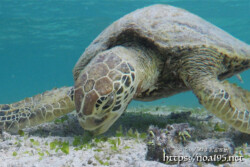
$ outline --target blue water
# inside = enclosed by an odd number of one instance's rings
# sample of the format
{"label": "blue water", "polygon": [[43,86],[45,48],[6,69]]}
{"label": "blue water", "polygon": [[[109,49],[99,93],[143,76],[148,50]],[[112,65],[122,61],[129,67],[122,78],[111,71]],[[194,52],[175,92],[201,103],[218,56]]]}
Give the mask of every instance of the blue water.
{"label": "blue water", "polygon": [[[114,21],[126,14],[136,9],[156,3],[167,4],[183,8],[200,16],[218,26],[246,43],[250,44],[250,0],[164,0],[160,1],[154,0],[138,0],[136,1],[120,0],[20,0],[0,0],[0,103],[10,103],[51,89],[55,87],[68,86],[73,85],[72,69],[79,57],[92,40],[106,27]],[[187,106],[188,107],[198,106],[198,101],[192,93],[188,92],[177,95],[170,98],[158,100],[146,104],[153,105],[161,104]],[[250,90],[250,70],[241,74],[245,84],[242,84],[234,77],[229,80],[235,82],[246,89]],[[133,102],[132,105],[138,105],[138,102]]]}

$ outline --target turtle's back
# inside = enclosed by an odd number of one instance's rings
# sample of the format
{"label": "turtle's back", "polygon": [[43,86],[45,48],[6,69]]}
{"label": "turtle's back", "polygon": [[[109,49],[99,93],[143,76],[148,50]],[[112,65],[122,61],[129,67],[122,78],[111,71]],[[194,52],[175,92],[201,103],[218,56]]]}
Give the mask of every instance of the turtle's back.
{"label": "turtle's back", "polygon": [[98,53],[104,50],[106,50],[114,46],[130,42],[134,42],[142,44],[148,47],[155,47],[161,54],[177,48],[190,48],[204,46],[217,48],[231,55],[245,56],[249,49],[246,51],[246,48],[249,48],[246,44],[236,39],[229,34],[217,27],[197,16],[182,9],[166,5],[155,5],[137,10],[123,17],[112,24],[101,33],[91,44],[85,51],[78,61],[75,67],[74,72],[75,79],[78,77],[79,71],[83,69],[86,64]]}

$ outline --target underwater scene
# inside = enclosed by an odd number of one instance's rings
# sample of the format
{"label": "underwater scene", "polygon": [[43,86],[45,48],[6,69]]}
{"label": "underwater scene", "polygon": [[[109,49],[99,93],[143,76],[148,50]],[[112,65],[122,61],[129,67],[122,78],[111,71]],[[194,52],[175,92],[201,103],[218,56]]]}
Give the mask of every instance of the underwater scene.
{"label": "underwater scene", "polygon": [[[21,0],[17,1],[1,0],[0,5],[0,149],[0,167],[19,166],[53,167],[104,166],[133,166],[137,167],[158,166],[184,167],[189,166],[209,167],[214,166],[229,167],[233,166],[246,167],[250,165],[250,70],[250,0],[42,0]],[[206,44],[210,44],[215,47],[206,48]],[[121,22],[114,22],[121,18]]]}

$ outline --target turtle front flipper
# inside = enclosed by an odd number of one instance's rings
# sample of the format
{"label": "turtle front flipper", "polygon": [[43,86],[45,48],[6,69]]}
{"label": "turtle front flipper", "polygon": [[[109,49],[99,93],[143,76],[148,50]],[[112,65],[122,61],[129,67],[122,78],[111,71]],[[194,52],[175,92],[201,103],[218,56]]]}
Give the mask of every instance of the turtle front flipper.
{"label": "turtle front flipper", "polygon": [[[182,78],[188,87],[190,87],[199,100],[200,104],[201,104],[209,111],[236,129],[242,132],[250,134],[250,92],[239,87],[234,84],[231,84],[227,81],[219,81],[218,77],[219,78],[225,78],[223,75],[231,76],[245,69],[249,69],[250,60],[247,58],[243,59],[236,59],[236,58],[231,61],[230,69],[228,68],[228,64],[224,64],[226,57],[217,52],[213,50],[205,49],[200,49],[195,52],[191,53],[185,57],[182,66],[180,73]],[[242,70],[238,71],[240,66]]]}
{"label": "turtle front flipper", "polygon": [[37,95],[12,104],[6,104],[0,105],[0,129],[3,129],[12,133],[17,133],[18,130],[27,127],[38,125],[45,122],[50,122],[56,118],[71,112],[75,109],[74,101],[73,96],[74,98],[74,91],[73,87],[61,87],[63,88],[54,89]]}
{"label": "turtle front flipper", "polygon": [[156,57],[153,52],[148,49],[139,47],[133,46],[117,46],[97,54],[80,73],[75,83],[75,98],[76,110],[78,114],[78,119],[82,127],[96,135],[106,132],[109,128],[121,115],[123,113],[134,96],[144,90],[148,89],[154,85],[159,74],[158,67],[157,55]]}
{"label": "turtle front flipper", "polygon": [[239,87],[233,84],[228,83],[227,81],[221,82],[212,78],[211,80],[208,80],[204,83],[200,87],[194,88],[194,92],[198,98],[200,102],[205,108],[224,121],[240,131],[246,133],[250,134],[250,117],[249,113],[250,109],[250,92]]}

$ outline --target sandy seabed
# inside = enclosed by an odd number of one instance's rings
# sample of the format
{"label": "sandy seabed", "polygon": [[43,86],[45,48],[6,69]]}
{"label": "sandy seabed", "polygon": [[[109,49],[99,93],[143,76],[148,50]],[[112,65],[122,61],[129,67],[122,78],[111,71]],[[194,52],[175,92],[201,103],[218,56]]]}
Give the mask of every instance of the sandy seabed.
{"label": "sandy seabed", "polygon": [[[169,166],[173,167],[177,166],[181,167],[192,166],[213,167],[211,166],[232,167],[248,167],[250,163],[250,148],[248,145],[250,142],[250,135],[243,134],[226,126],[219,120],[202,109],[194,109],[177,107],[155,106],[137,106],[139,107],[129,109],[112,127],[104,136],[91,139],[84,143],[79,141],[84,133],[84,130],[80,127],[74,114],[68,114],[67,116],[50,123],[46,123],[32,128],[27,128],[22,132],[17,135],[12,135],[4,131],[0,136],[0,167],[72,167],[91,166],[140,167],[162,167]],[[184,148],[193,149],[199,145],[208,148],[213,147],[216,142],[228,147],[234,156],[241,155],[245,155],[241,162],[221,163],[188,162],[174,163],[162,163],[157,161],[163,157],[155,157],[149,154],[154,154],[154,152],[149,153],[148,151],[152,151],[152,146],[149,150],[149,136],[151,132],[148,129],[150,125],[157,126],[163,128],[174,123],[183,123],[187,123],[193,128],[192,139],[186,136],[185,140],[189,140]],[[122,126],[123,134],[118,137],[117,133],[121,128]],[[136,129],[141,134],[147,134],[144,138],[136,133]],[[157,136],[155,136],[154,143],[159,145]],[[173,153],[180,154],[180,151],[173,151]],[[173,148],[180,148],[179,146],[173,146]],[[220,125],[218,128],[215,125]],[[154,145],[153,149],[157,148]]]}

